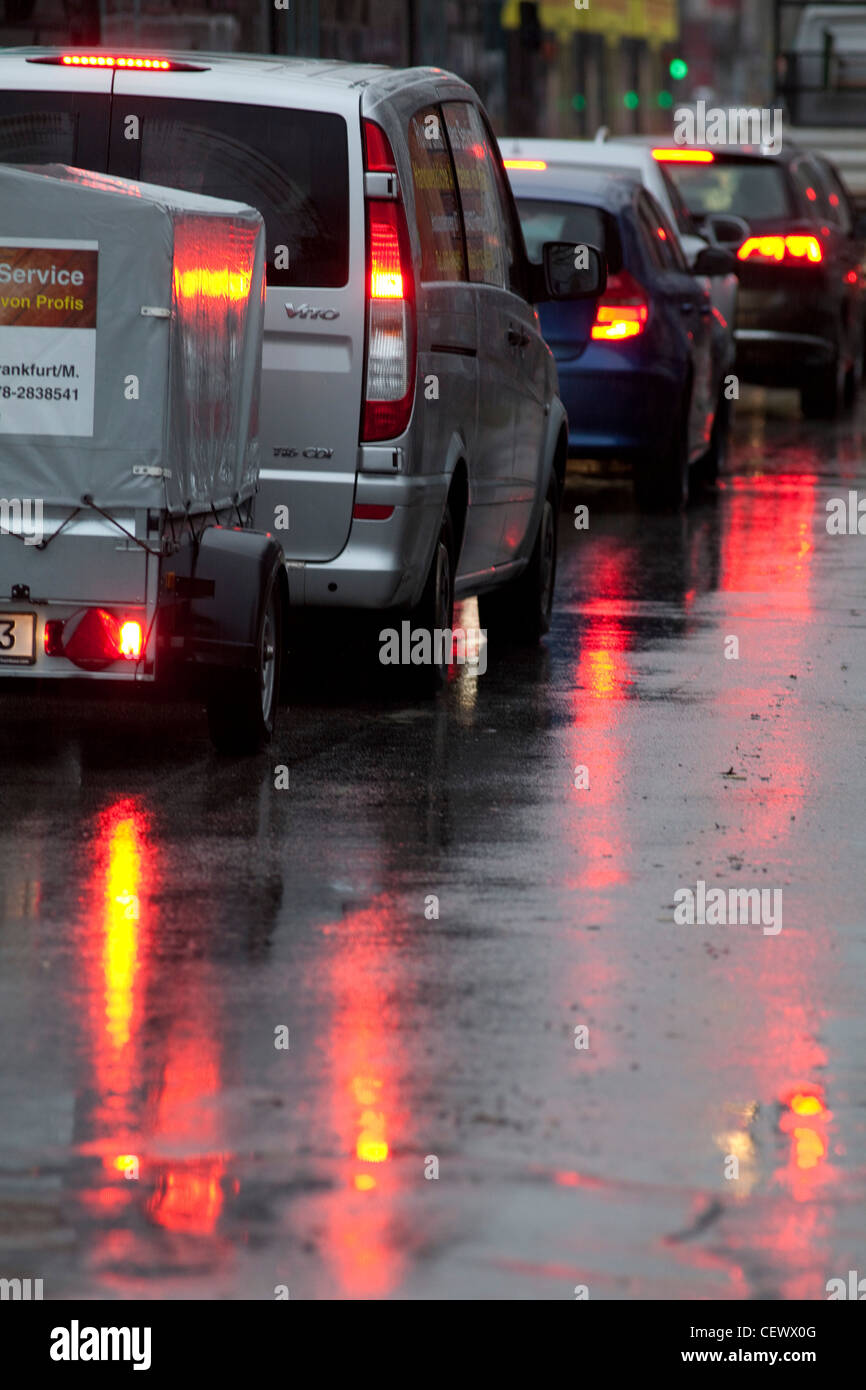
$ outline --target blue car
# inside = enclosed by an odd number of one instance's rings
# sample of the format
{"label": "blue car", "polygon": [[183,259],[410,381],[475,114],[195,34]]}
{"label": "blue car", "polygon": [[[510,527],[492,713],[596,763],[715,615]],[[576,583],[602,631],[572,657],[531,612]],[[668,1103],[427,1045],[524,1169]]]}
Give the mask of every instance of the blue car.
{"label": "blue car", "polygon": [[729,250],[711,246],[701,253],[693,273],[688,268],[676,234],[658,203],[636,177],[592,170],[510,170],[529,258],[538,261],[544,241],[565,241],[595,246],[606,255],[608,286],[600,301],[539,305],[541,329],[556,359],[561,393],[569,418],[569,451],[572,456],[624,458],[632,463],[638,500],[643,507],[680,506],[688,501],[690,479],[697,471],[706,482],[717,477],[726,446],[732,389],[725,380],[734,363],[733,333],[713,307],[705,276],[728,273],[736,264]]}

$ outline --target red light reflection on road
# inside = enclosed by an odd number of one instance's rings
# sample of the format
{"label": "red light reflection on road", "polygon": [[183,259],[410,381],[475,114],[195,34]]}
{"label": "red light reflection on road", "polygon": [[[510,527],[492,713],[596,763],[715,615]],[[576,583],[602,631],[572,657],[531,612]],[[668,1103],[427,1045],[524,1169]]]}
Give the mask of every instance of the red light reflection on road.
{"label": "red light reflection on road", "polygon": [[[626,848],[622,831],[622,774],[627,755],[619,729],[617,704],[627,698],[633,676],[626,657],[634,637],[621,616],[631,552],[623,545],[611,540],[599,556],[594,569],[595,596],[580,606],[584,618],[579,637],[579,654],[572,703],[573,718],[569,749],[572,768],[586,765],[589,771],[591,791],[572,790],[571,843],[581,867],[565,881],[568,888],[580,892],[603,890],[629,878],[625,865]],[[591,816],[584,816],[582,798],[590,798]]]}
{"label": "red light reflection on road", "polygon": [[401,1277],[406,1258],[391,1235],[397,1179],[392,1166],[394,1135],[404,1120],[397,1107],[396,1074],[400,1060],[397,961],[391,938],[397,926],[393,904],[382,894],[366,909],[354,912],[325,930],[335,941],[334,954],[327,976],[333,999],[333,1024],[328,1042],[331,1076],[330,1113],[340,1152],[338,1187],[326,1202],[325,1255],[335,1271],[341,1290],[352,1297],[380,1297],[396,1286]]}
{"label": "red light reflection on road", "polygon": [[217,1023],[213,1016],[213,990],[208,986],[208,964],[198,959],[191,989],[186,977],[159,982],[162,992],[176,986],[179,1005],[165,1036],[154,1049],[146,1024],[148,993],[155,987],[151,932],[141,905],[154,881],[154,854],[149,841],[149,818],[138,802],[119,799],[99,817],[91,850],[95,899],[86,927],[84,955],[89,973],[90,1003],[86,1019],[96,1101],[86,1123],[91,1136],[81,1145],[82,1151],[101,1155],[104,1180],[84,1195],[86,1204],[118,1223],[101,1237],[101,1257],[112,1259],[136,1248],[142,1237],[121,1227],[122,1214],[148,1192],[145,1209],[152,1222],[170,1231],[204,1236],[215,1231],[223,1205],[222,1181],[227,1157],[220,1150],[215,1101],[221,1091]]}

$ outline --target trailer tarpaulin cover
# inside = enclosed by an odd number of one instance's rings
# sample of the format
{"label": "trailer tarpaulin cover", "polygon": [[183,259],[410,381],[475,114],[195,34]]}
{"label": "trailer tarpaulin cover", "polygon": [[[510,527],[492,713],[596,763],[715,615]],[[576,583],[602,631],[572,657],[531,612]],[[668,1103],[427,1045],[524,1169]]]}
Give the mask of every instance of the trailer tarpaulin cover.
{"label": "trailer tarpaulin cover", "polygon": [[248,206],[53,165],[27,169],[0,164],[0,496],[33,497],[74,509],[87,493],[101,509],[142,507],[199,512],[248,498],[255,489],[258,472],[258,401],[264,306],[265,231],[260,214]]}

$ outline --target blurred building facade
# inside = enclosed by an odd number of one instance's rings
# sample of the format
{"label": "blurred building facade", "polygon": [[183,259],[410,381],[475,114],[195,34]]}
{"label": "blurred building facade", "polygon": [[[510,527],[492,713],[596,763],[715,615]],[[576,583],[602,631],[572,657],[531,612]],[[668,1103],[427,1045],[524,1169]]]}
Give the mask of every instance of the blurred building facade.
{"label": "blurred building facade", "polygon": [[[459,72],[479,90],[499,132],[557,136],[592,136],[601,124],[618,133],[670,129],[672,107],[707,90],[738,100],[756,100],[767,58],[767,33],[772,27],[772,0],[174,0],[0,0],[0,45],[28,43],[131,44],[294,54],[393,64],[433,64]],[[678,79],[671,75],[671,62],[678,59],[688,72]]]}

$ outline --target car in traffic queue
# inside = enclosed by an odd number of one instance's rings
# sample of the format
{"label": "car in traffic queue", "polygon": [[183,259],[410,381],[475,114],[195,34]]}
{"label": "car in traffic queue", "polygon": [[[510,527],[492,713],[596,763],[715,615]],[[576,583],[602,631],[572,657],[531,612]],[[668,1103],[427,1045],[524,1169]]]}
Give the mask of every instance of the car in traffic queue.
{"label": "car in traffic queue", "polygon": [[[838,173],[828,158],[798,149],[787,142],[780,153],[772,155],[757,148],[685,146],[668,170],[698,227],[713,227],[717,239],[733,245],[738,259],[740,287],[736,325],[737,371],[744,380],[770,387],[798,388],[803,412],[808,418],[832,418],[856,398],[863,378],[866,313],[864,258],[866,254],[866,218],[858,214]],[[748,235],[725,231],[726,218],[746,221]]]}
{"label": "car in traffic queue", "polygon": [[[542,168],[553,170],[576,166],[626,174],[639,178],[661,207],[676,232],[685,260],[693,270],[700,254],[717,240],[711,228],[700,232],[669,173],[669,159],[678,152],[657,137],[612,137],[604,126],[592,140],[502,138],[500,144],[507,169],[532,172]],[[736,273],[707,276],[707,284],[720,326],[727,327],[732,339],[737,306],[738,284]],[[747,224],[741,223],[743,235],[748,233]]]}
{"label": "car in traffic queue", "polygon": [[731,362],[718,359],[713,350],[713,308],[702,274],[725,273],[733,262],[729,251],[706,246],[697,264],[702,275],[692,274],[665,213],[640,180],[632,176],[578,168],[523,170],[509,169],[529,256],[536,259],[550,236],[600,246],[608,263],[607,287],[597,304],[539,306],[541,326],[556,358],[561,393],[569,416],[569,453],[575,456],[625,459],[632,463],[636,493],[641,507],[678,506],[688,501],[691,484],[716,479],[724,458],[730,418],[724,380]]}
{"label": "car in traffic queue", "polygon": [[[247,203],[264,216],[267,238],[267,277],[259,432],[263,454],[254,524],[276,532],[284,549],[291,609],[337,609],[408,617],[414,628],[450,631],[455,599],[478,595],[482,624],[510,637],[534,641],[549,627],[556,559],[556,517],[566,465],[567,423],[552,356],[541,335],[535,303],[596,298],[604,286],[605,268],[597,249],[578,268],[573,247],[550,243],[531,267],[502,161],[487,116],[471,86],[441,69],[398,69],[276,57],[30,48],[0,54],[0,161],[37,166],[49,161]],[[444,681],[449,655],[444,643],[429,671],[431,690]]]}

